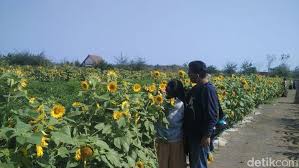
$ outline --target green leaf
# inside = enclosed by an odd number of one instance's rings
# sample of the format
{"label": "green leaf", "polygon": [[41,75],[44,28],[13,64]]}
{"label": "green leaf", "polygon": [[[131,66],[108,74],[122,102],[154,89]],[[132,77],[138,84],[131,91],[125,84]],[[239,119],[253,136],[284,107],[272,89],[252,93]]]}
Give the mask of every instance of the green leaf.
{"label": "green leaf", "polygon": [[67,125],[63,127],[63,129],[62,127],[60,131],[68,135],[72,135],[71,134],[70,126]]}
{"label": "green leaf", "polygon": [[53,140],[57,145],[62,142],[63,143],[70,144],[74,145],[75,143],[74,139],[69,135],[66,134],[62,132],[52,132],[51,140],[52,138]]}
{"label": "green leaf", "polygon": [[137,150],[137,154],[140,159],[141,157],[141,160],[147,160],[147,158],[145,154],[144,155],[144,151],[143,153],[140,149],[138,152]]}
{"label": "green leaf", "polygon": [[135,165],[135,160],[129,156],[127,156],[128,163],[130,167],[134,167]]}
{"label": "green leaf", "polygon": [[49,119],[48,125],[55,125],[59,123],[58,120],[52,117],[50,117],[50,121]]}
{"label": "green leaf", "polygon": [[9,138],[7,134],[9,132],[15,130],[13,128],[3,127],[5,128],[1,128],[0,131],[0,138],[2,139],[3,138],[4,139],[8,139]]}
{"label": "green leaf", "polygon": [[101,155],[99,159],[98,157],[97,159],[102,161],[106,163],[110,168],[114,168],[114,166],[108,161],[107,156],[103,155]]}
{"label": "green leaf", "polygon": [[95,95],[95,99],[96,98],[100,100],[107,101],[111,100],[110,99],[109,93],[99,96],[97,95]]}
{"label": "green leaf", "polygon": [[114,165],[117,166],[121,165],[120,158],[122,157],[119,157],[117,152],[111,152],[107,153],[107,156],[106,156],[109,161]]}
{"label": "green leaf", "polygon": [[26,138],[21,136],[20,137],[16,137],[16,141],[20,144],[22,145],[26,142]]}
{"label": "green leaf", "polygon": [[110,149],[109,145],[105,142],[101,140],[96,140],[95,143],[96,145],[103,149],[110,150]]}
{"label": "green leaf", "polygon": [[[69,118],[65,117],[64,118],[65,120],[73,123],[75,123],[77,122]],[[79,113],[79,115],[80,115],[80,114]]]}
{"label": "green leaf", "polygon": [[0,167],[3,168],[14,168],[15,166],[11,163],[0,163]]}
{"label": "green leaf", "polygon": [[68,117],[72,117],[77,116],[82,114],[82,111],[76,111],[78,110],[74,111],[72,111],[69,115],[68,113]]}
{"label": "green leaf", "polygon": [[244,107],[244,103],[242,102],[240,102],[240,106],[243,107]]}
{"label": "green leaf", "polygon": [[100,123],[96,125],[95,128],[96,129],[100,131],[104,129],[105,125],[104,123]]}
{"label": "green leaf", "polygon": [[102,133],[105,134],[111,134],[112,131],[111,126],[112,125],[106,125],[103,130]]}
{"label": "green leaf", "polygon": [[126,125],[126,118],[123,117],[121,118],[117,121],[119,128],[125,127]]}
{"label": "green leaf", "polygon": [[26,139],[26,142],[33,144],[40,144],[41,143],[42,133],[35,133],[33,134]]}
{"label": "green leaf", "polygon": [[15,127],[16,130],[15,133],[16,136],[20,135],[26,132],[31,131],[31,127],[30,125],[23,122],[18,118],[16,119],[17,121],[17,123]]}
{"label": "green leaf", "polygon": [[117,148],[121,149],[121,142],[120,138],[115,138],[114,140],[114,144]]}
{"label": "green leaf", "polygon": [[129,152],[129,147],[130,149],[128,142],[124,141],[123,143],[122,141],[122,147],[123,145],[124,152],[127,152],[125,153]]}
{"label": "green leaf", "polygon": [[0,152],[0,157],[9,157],[10,156],[10,152],[9,149],[5,148],[3,149],[1,149]]}
{"label": "green leaf", "polygon": [[77,162],[71,162],[69,161],[66,166],[66,168],[71,168],[76,167],[80,164]]}
{"label": "green leaf", "polygon": [[129,133],[127,133],[126,136],[121,138],[121,144],[123,148],[123,149],[126,153],[130,151],[129,150],[131,141],[130,137],[131,138]]}
{"label": "green leaf", "polygon": [[67,148],[63,147],[61,147],[58,149],[58,153],[57,154],[63,158],[67,157],[69,154],[69,150],[68,152]]}

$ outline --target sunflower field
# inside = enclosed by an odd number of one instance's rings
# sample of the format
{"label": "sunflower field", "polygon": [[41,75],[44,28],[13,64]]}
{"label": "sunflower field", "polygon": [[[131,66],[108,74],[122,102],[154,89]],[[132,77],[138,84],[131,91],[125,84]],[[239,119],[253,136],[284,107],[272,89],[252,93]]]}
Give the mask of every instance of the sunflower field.
{"label": "sunflower field", "polygon": [[[168,80],[176,78],[181,80],[187,89],[193,87],[185,71],[174,72],[150,71],[128,71],[117,69],[105,71],[89,68],[63,67],[48,67],[12,66],[10,67],[0,67],[0,167],[59,167],[86,167],[115,168],[119,167],[130,168],[152,168],[157,167],[155,147],[155,123],[160,122],[167,124],[164,111],[173,106],[174,100],[165,99],[165,89]],[[283,89],[281,79],[254,75],[247,76],[237,75],[228,77],[219,75],[211,77],[211,82],[216,86],[220,101],[231,125],[239,121],[258,105],[281,95]],[[42,91],[37,94],[39,90],[33,87],[39,85],[51,91],[55,87],[61,89],[55,92],[57,96],[49,95],[47,91]],[[69,81],[75,86],[70,92],[72,96],[68,94],[58,98],[59,94],[64,94],[65,86]],[[59,81],[52,86],[47,84]]]}

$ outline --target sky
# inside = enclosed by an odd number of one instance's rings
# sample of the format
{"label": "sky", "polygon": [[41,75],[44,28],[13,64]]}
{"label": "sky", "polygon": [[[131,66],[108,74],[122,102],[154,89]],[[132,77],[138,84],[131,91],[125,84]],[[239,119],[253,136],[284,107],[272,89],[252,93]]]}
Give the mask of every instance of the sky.
{"label": "sky", "polygon": [[210,65],[214,65],[221,69],[228,62],[240,64],[245,61],[251,61],[261,70],[266,69],[266,54],[276,55],[278,59],[274,64],[279,64],[279,58],[281,54],[287,54],[291,56],[287,63],[293,68],[299,65],[299,0],[172,0],[21,0],[0,0],[0,53],[5,54],[16,51],[29,51],[35,53],[44,52],[52,61],[75,60],[83,61],[88,54],[94,54],[102,56],[108,62],[115,63],[115,58],[122,54],[132,59],[142,57],[150,64],[176,64],[180,65],[195,60],[201,60]]}

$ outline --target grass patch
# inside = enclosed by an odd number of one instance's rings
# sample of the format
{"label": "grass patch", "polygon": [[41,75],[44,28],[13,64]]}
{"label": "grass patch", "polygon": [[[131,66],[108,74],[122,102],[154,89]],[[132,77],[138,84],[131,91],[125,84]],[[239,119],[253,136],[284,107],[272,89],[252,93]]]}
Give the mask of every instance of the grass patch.
{"label": "grass patch", "polygon": [[28,94],[31,96],[39,97],[44,99],[53,98],[59,102],[65,105],[68,105],[72,103],[76,98],[80,90],[80,81],[72,80],[68,81],[53,81],[49,82],[31,81],[30,82],[28,86]]}

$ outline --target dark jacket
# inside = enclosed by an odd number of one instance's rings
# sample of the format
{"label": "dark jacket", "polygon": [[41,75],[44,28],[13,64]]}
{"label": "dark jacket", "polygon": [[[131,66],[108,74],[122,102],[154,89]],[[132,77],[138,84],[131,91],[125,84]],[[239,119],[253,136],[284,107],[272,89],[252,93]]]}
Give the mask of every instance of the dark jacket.
{"label": "dark jacket", "polygon": [[184,118],[184,129],[186,136],[190,137],[199,138],[206,136],[211,136],[218,119],[219,103],[215,87],[209,82],[201,85],[196,85],[188,92],[186,96],[186,100]]}

